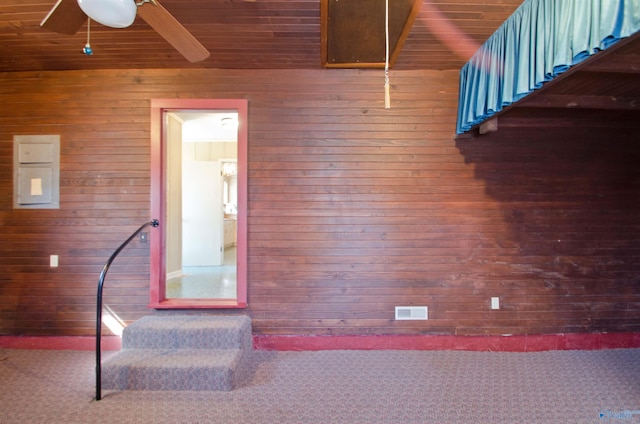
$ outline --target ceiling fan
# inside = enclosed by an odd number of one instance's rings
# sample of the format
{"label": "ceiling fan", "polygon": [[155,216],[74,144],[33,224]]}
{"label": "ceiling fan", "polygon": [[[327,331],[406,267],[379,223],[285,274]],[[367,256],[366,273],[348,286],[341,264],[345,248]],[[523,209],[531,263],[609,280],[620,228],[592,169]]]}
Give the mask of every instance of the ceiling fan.
{"label": "ceiling fan", "polygon": [[88,18],[107,26],[117,28],[124,28],[130,26],[138,15],[190,62],[199,62],[210,56],[209,51],[169,12],[155,0],[59,0],[40,24],[43,28],[56,32],[69,35],[74,35]]}

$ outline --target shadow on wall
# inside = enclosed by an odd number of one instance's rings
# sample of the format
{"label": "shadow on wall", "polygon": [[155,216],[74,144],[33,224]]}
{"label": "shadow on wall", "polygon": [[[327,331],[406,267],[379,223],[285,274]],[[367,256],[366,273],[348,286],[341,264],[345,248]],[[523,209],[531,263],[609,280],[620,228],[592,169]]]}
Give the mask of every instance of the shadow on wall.
{"label": "shadow on wall", "polygon": [[498,203],[488,206],[499,210],[509,230],[507,234],[495,233],[495,239],[502,256],[491,260],[508,262],[510,271],[506,277],[513,284],[526,288],[527,306],[518,305],[517,309],[528,308],[543,310],[553,304],[554,319],[568,319],[575,327],[566,330],[622,331],[638,330],[640,283],[640,146],[636,135],[622,131],[618,134],[590,129],[573,130],[517,129],[508,128],[488,135],[457,140],[456,145],[466,162],[475,167],[475,176],[485,182],[487,195]]}

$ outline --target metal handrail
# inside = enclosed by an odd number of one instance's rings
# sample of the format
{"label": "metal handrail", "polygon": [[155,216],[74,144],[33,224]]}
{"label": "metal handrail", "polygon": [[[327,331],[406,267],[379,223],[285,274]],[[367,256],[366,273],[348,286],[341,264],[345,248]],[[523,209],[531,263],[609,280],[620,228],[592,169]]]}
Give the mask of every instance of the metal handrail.
{"label": "metal handrail", "polygon": [[111,264],[122,250],[144,229],[149,226],[155,227],[159,227],[159,221],[156,219],[153,220],[142,225],[125,241],[116,249],[102,269],[98,282],[97,301],[96,332],[96,400],[101,400],[101,342],[102,320],[102,295],[104,280]]}

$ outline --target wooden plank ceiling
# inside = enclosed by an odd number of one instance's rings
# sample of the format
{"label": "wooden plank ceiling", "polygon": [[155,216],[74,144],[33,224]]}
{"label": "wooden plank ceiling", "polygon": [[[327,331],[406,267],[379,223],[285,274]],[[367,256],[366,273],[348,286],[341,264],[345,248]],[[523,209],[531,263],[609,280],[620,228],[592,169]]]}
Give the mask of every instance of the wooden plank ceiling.
{"label": "wooden plank ceiling", "polygon": [[[190,63],[138,16],[131,27],[123,29],[108,28],[95,23],[91,25],[90,43],[94,54],[88,57],[81,52],[87,41],[87,24],[75,35],[59,34],[42,29],[39,24],[55,4],[55,0],[0,0],[0,72],[54,70],[72,70],[149,68],[290,69],[317,69],[327,64],[327,57],[323,60],[321,3],[338,0],[159,0],[165,8],[209,50],[211,55],[202,62]],[[511,108],[508,116],[512,126],[541,126],[553,120],[559,125],[580,125],[595,119],[600,124],[637,128],[640,121],[640,40],[635,36],[631,42],[600,59],[591,61],[558,84],[548,85],[534,97]],[[474,52],[520,4],[523,0],[488,0],[480,2],[465,0],[419,0],[419,10],[411,27],[405,35],[398,35],[405,41],[394,57],[392,70],[442,70],[459,69]],[[362,43],[349,43],[354,49]],[[401,0],[389,0],[392,5]]]}
{"label": "wooden plank ceiling", "polygon": [[[139,17],[130,28],[112,29],[95,23],[91,25],[91,45],[94,52],[93,56],[85,56],[82,52],[87,36],[86,23],[76,35],[62,35],[42,29],[39,25],[57,0],[0,0],[0,71],[141,68],[188,68],[198,67],[232,69],[305,69],[321,67],[321,0],[159,0],[212,54],[206,61],[194,64],[188,62]],[[518,7],[522,0],[491,0],[480,2],[464,0],[421,0],[423,4],[393,69],[456,69],[461,67],[468,54],[456,33],[451,31],[457,29],[478,46]],[[391,8],[401,0],[390,0]],[[369,0],[383,7],[385,2]]]}

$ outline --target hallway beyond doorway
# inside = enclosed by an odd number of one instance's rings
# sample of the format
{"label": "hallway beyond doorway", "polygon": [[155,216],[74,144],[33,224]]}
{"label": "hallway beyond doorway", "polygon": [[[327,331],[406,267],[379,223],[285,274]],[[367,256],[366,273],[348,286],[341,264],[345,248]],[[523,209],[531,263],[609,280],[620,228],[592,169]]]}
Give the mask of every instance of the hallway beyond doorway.
{"label": "hallway beyond doorway", "polygon": [[166,298],[224,299],[235,299],[237,290],[236,258],[237,254],[236,247],[225,249],[223,265],[219,266],[205,267],[183,267],[184,275],[167,280],[166,285]]}

